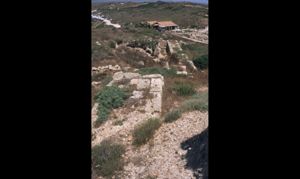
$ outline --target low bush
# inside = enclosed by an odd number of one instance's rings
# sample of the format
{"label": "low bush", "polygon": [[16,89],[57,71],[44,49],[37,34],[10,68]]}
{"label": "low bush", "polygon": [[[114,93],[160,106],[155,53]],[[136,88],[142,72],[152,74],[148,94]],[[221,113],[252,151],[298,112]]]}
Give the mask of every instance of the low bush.
{"label": "low bush", "polygon": [[142,40],[137,40],[129,42],[128,46],[134,48],[143,48],[145,50],[148,48],[152,49],[154,52],[155,46],[156,48],[157,42],[155,41],[150,40],[146,40],[140,39]]}
{"label": "low bush", "polygon": [[122,44],[123,42],[123,40],[121,39],[117,39],[116,41],[118,45]]}
{"label": "low bush", "polygon": [[109,43],[110,48],[116,48],[116,46],[115,42],[111,41]]}
{"label": "low bush", "polygon": [[164,118],[164,122],[171,122],[175,121],[181,117],[182,113],[190,111],[194,111],[197,110],[203,112],[207,111],[208,109],[208,93],[206,92],[201,94],[196,94],[194,95],[189,99],[182,103],[178,109],[173,110],[166,114]]}
{"label": "low bush", "polygon": [[108,117],[111,110],[112,109],[117,108],[123,105],[124,101],[128,96],[123,90],[115,86],[105,86],[96,96],[95,98],[99,105],[98,106],[98,117],[96,121],[95,122],[95,127],[97,127],[101,124],[106,121]]}
{"label": "low bush", "polygon": [[201,56],[193,60],[194,65],[198,68],[202,70],[202,69],[206,69],[208,66],[208,55],[205,55]]}
{"label": "low bush", "polygon": [[182,112],[198,110],[203,112],[208,110],[208,93],[206,92],[207,93],[193,95],[192,98],[184,102],[183,103],[180,108]]}
{"label": "low bush", "polygon": [[179,110],[173,110],[169,112],[165,115],[164,121],[167,122],[172,122],[176,120],[181,117],[181,111]]}
{"label": "low bush", "polygon": [[150,119],[149,119],[145,122],[142,123],[136,127],[135,128],[133,132],[133,145],[140,146],[147,143],[153,136],[154,135],[156,130],[160,127],[161,124],[160,119],[156,118],[152,118]]}
{"label": "low bush", "polygon": [[163,68],[159,67],[148,67],[144,68],[139,69],[139,71],[137,72],[143,75],[154,74],[160,74],[164,76],[172,77],[173,76],[177,76],[176,71],[176,70],[172,68],[170,69]]}
{"label": "low bush", "polygon": [[175,89],[176,94],[180,96],[187,96],[195,94],[196,91],[195,90],[192,84],[180,82],[175,82],[175,83],[172,88],[174,91]]}
{"label": "low bush", "polygon": [[100,144],[93,147],[92,150],[92,163],[93,171],[97,174],[95,175],[106,177],[110,177],[116,173],[118,171],[122,170],[124,165],[124,162],[122,156],[125,152],[125,148],[123,145],[114,143],[109,140],[105,140],[100,143]]}

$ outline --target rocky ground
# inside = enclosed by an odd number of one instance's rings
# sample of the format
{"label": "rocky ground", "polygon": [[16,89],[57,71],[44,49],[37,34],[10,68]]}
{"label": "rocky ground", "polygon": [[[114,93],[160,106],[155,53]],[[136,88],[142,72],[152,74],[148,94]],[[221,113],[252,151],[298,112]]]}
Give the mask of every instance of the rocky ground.
{"label": "rocky ground", "polygon": [[180,29],[172,32],[172,34],[178,36],[182,38],[196,42],[207,44],[208,44],[208,27],[207,27],[203,29]]}
{"label": "rocky ground", "polygon": [[[207,169],[207,153],[206,149],[207,145],[207,137],[204,137],[208,127],[208,114],[198,111],[194,111],[185,113],[177,120],[171,123],[162,123],[162,125],[155,133],[154,137],[146,144],[137,148],[132,145],[133,140],[132,133],[135,127],[139,124],[151,118],[155,117],[163,119],[162,112],[163,89],[165,88],[165,80],[163,76],[159,74],[144,75],[134,72],[125,71],[118,65],[109,65],[105,66],[93,67],[92,74],[112,73],[112,80],[106,86],[116,85],[120,88],[130,88],[132,93],[123,106],[112,111],[107,121],[97,128],[92,127],[92,146],[100,143],[105,139],[111,138],[119,143],[125,145],[126,151],[123,157],[125,160],[125,165],[123,171],[117,174],[118,177],[126,179],[150,178],[165,179],[170,178],[175,179],[190,178],[205,179]],[[98,105],[96,102],[92,109],[92,126],[97,117],[97,109]],[[208,90],[207,86],[203,86],[196,89],[199,94]],[[92,84],[95,88],[101,86],[101,82],[94,81]],[[202,136],[201,141],[198,136]]]}
{"label": "rocky ground", "polygon": [[[145,178],[150,177],[159,179],[174,178],[201,178],[202,174],[198,175],[194,171],[202,170],[203,165],[199,166],[194,164],[191,166],[189,157],[191,152],[195,151],[193,146],[193,142],[185,142],[207,130],[208,124],[208,114],[196,111],[184,113],[181,118],[172,123],[163,123],[161,127],[157,130],[153,138],[146,144],[136,149],[132,144],[132,131],[136,125],[152,117],[160,117],[162,95],[162,88],[164,84],[162,75],[146,75],[142,76],[135,73],[116,72],[110,84],[118,82],[125,78],[129,78],[128,84],[135,84],[136,90],[134,90],[130,99],[133,100],[121,108],[114,109],[109,120],[97,128],[92,128],[93,137],[92,146],[98,144],[105,139],[112,138],[126,146],[126,152],[124,156],[125,162],[124,170],[118,176],[121,178],[131,179],[140,178]],[[97,119],[97,102],[92,108],[92,123]],[[198,90],[200,92],[208,90],[205,87]],[[196,145],[196,154],[199,147]],[[154,94],[150,96],[149,92]],[[188,143],[188,145],[183,143]],[[146,95],[147,90],[148,94]]]}
{"label": "rocky ground", "polygon": [[185,113],[181,118],[176,121],[172,123],[165,123],[156,133],[153,139],[147,144],[135,150],[131,145],[128,149],[125,156],[128,162],[124,169],[123,178],[145,178],[148,176],[154,177],[158,179],[163,179],[170,178],[174,179],[191,178],[195,178],[193,170],[186,168],[187,162],[185,156],[189,150],[193,150],[190,146],[186,151],[181,147],[181,143],[182,143],[195,135],[199,134],[203,131],[208,128],[208,117],[207,113],[202,113],[198,111],[193,112]]}

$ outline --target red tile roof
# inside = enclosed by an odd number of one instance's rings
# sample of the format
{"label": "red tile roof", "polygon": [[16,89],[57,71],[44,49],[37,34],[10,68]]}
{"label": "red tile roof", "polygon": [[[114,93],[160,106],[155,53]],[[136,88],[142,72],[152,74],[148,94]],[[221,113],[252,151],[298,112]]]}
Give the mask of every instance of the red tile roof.
{"label": "red tile roof", "polygon": [[171,21],[160,21],[159,20],[158,25],[162,27],[174,26],[178,26],[178,25]]}
{"label": "red tile roof", "polygon": [[171,21],[147,21],[148,24],[153,25],[157,24],[158,26],[163,27],[178,26],[178,25]]}

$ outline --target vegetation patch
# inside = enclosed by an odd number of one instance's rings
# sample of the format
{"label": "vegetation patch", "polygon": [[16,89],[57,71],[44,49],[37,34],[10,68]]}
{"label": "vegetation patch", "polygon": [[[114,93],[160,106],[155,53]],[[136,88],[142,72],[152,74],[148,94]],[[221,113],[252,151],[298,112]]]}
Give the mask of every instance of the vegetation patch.
{"label": "vegetation patch", "polygon": [[97,112],[98,117],[95,122],[95,127],[97,127],[107,120],[111,110],[115,108],[117,108],[123,105],[124,101],[128,96],[123,90],[115,86],[105,86],[95,97],[97,102],[99,103],[98,108],[98,114]]}
{"label": "vegetation patch", "polygon": [[182,46],[181,46],[183,50],[183,52],[187,54],[190,60],[191,59],[195,59],[203,55],[207,55],[208,53],[208,46],[206,44],[192,43],[188,43],[186,44],[182,44]]}
{"label": "vegetation patch", "polygon": [[134,48],[141,48],[145,50],[148,48],[154,51],[155,48],[157,44],[157,41],[147,40],[137,40],[129,42],[128,46]]}
{"label": "vegetation patch", "polygon": [[177,95],[182,96],[189,96],[195,94],[196,92],[193,85],[189,83],[179,82],[175,82],[175,83],[172,87],[172,88],[176,93]]}
{"label": "vegetation patch", "polygon": [[181,117],[181,111],[176,109],[177,110],[173,110],[166,114],[165,118],[164,119],[165,122],[172,122],[176,120]]}
{"label": "vegetation patch", "polygon": [[208,66],[208,55],[203,55],[193,60],[194,65],[199,69],[202,70],[207,68]]}
{"label": "vegetation patch", "polygon": [[194,95],[189,99],[183,102],[179,108],[177,109],[175,109],[167,113],[164,118],[164,122],[171,122],[175,121],[181,117],[182,113],[192,111],[199,111],[204,112],[208,110],[208,92],[204,92],[206,93],[196,94]]}
{"label": "vegetation patch", "polygon": [[116,45],[114,41],[110,41],[109,44],[110,48],[114,48],[112,49],[116,48]]}
{"label": "vegetation patch", "polygon": [[100,144],[93,147],[92,150],[92,164],[93,170],[96,174],[105,177],[110,177],[116,173],[118,171],[122,170],[124,165],[124,162],[122,156],[125,152],[125,148],[123,145],[114,143],[110,140],[105,140],[100,143]]}
{"label": "vegetation patch", "polygon": [[206,93],[194,95],[192,98],[184,102],[180,107],[182,112],[198,110],[202,112],[204,112],[208,110],[208,94],[206,91]]}
{"label": "vegetation patch", "polygon": [[133,145],[138,146],[140,146],[147,143],[153,136],[155,133],[155,132],[161,125],[160,119],[156,118],[151,118],[146,121],[142,123],[136,127],[135,128],[133,132]]}
{"label": "vegetation patch", "polygon": [[164,76],[170,77],[177,76],[176,71],[176,70],[172,68],[170,69],[163,68],[159,67],[145,67],[147,68],[143,68],[139,69],[138,73],[142,74],[140,75],[156,74],[160,74]]}

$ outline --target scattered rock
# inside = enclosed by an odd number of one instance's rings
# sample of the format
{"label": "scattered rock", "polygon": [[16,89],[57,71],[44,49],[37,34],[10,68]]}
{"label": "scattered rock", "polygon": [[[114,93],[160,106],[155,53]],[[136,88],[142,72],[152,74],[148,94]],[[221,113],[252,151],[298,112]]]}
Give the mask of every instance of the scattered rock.
{"label": "scattered rock", "polygon": [[143,98],[143,91],[133,91],[133,96],[132,96],[129,98],[138,99]]}
{"label": "scattered rock", "polygon": [[176,74],[179,75],[188,75],[187,71],[177,71]]}
{"label": "scattered rock", "polygon": [[122,89],[122,88],[126,87],[123,85],[119,85],[118,87]]}
{"label": "scattered rock", "polygon": [[92,84],[93,86],[97,86],[101,84],[101,82],[93,81]]}
{"label": "scattered rock", "polygon": [[144,61],[139,61],[137,64],[137,65],[142,66],[143,66],[145,65]]}
{"label": "scattered rock", "polygon": [[124,74],[124,78],[127,79],[131,79],[142,76],[138,73],[126,72]]}
{"label": "scattered rock", "polygon": [[186,71],[186,66],[185,65],[181,65],[180,67],[179,65],[179,70],[182,71]]}
{"label": "scattered rock", "polygon": [[119,72],[114,73],[113,78],[112,76],[113,80],[106,86],[110,86],[114,84],[122,81],[124,80],[126,81],[127,79],[129,83],[131,79],[136,78],[142,75],[138,74],[140,73],[126,72],[125,73],[121,71]]}
{"label": "scattered rock", "polygon": [[178,41],[176,40],[167,40],[167,51],[170,55],[175,54],[181,51],[182,51],[182,49]]}
{"label": "scattered rock", "polygon": [[193,61],[189,60],[187,60],[187,63],[189,66],[190,67],[194,70],[197,71],[197,67],[194,65]]}
{"label": "scattered rock", "polygon": [[98,41],[94,42],[97,44],[95,45],[101,46],[101,43]]}

